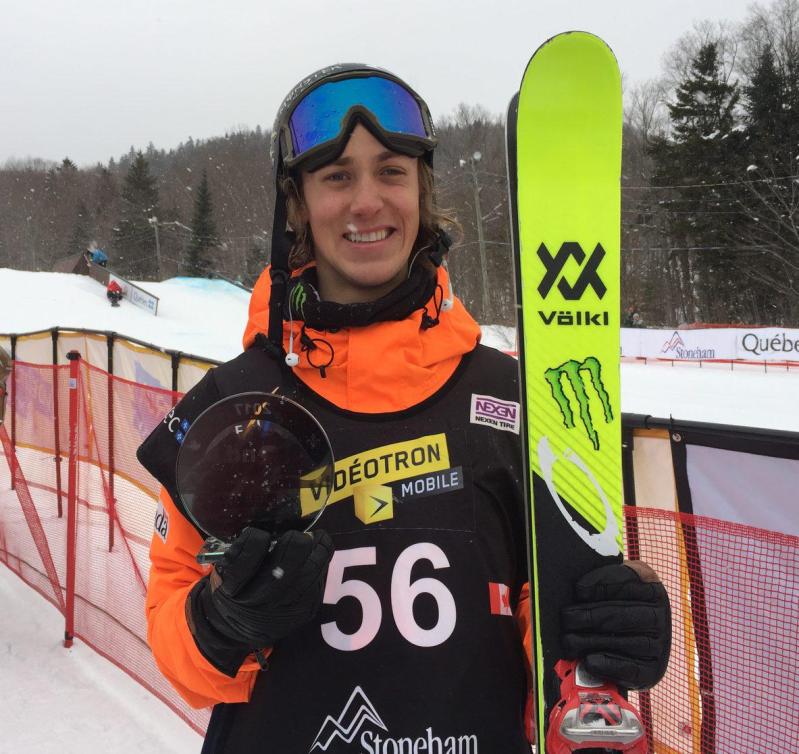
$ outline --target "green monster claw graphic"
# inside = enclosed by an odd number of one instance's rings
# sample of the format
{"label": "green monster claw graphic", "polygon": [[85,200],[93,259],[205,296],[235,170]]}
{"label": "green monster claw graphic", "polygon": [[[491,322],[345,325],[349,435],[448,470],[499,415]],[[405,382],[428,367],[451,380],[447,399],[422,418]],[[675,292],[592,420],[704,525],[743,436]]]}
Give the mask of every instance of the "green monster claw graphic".
{"label": "green monster claw graphic", "polygon": [[581,371],[588,372],[591,382],[603,406],[604,416],[606,423],[612,422],[613,414],[609,397],[601,378],[601,364],[597,358],[589,356],[582,362],[570,360],[555,368],[546,369],[544,375],[551,388],[552,395],[560,409],[566,428],[574,428],[575,424],[573,412],[568,398],[564,392],[561,377],[565,375],[574,392],[578,402],[581,420],[588,436],[595,450],[599,450],[599,437],[594,426],[589,407],[589,401]]}
{"label": "green monster claw graphic", "polygon": [[307,300],[307,293],[302,284],[298,284],[291,293],[291,300],[290,305],[293,309],[293,310],[302,314],[305,301]]}

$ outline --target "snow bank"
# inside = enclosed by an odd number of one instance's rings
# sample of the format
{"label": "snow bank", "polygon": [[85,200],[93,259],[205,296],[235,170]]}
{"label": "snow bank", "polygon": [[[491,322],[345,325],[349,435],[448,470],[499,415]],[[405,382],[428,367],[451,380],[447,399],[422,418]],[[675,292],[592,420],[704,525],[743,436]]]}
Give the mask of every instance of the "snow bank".
{"label": "snow bank", "polygon": [[72,649],[64,649],[61,639],[64,628],[63,616],[54,607],[0,563],[0,673],[5,689],[0,707],[0,751],[19,754],[84,754],[88,751],[113,752],[117,754],[197,754],[203,740],[159,700],[123,672],[76,639]]}

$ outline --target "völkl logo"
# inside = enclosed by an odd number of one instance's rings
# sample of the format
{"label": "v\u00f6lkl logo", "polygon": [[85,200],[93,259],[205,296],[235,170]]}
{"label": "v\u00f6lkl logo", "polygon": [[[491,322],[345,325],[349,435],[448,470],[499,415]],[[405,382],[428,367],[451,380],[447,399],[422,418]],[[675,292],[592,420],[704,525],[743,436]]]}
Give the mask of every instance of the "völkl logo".
{"label": "v\u00f6lkl logo", "polygon": [[[606,253],[599,243],[586,261],[586,254],[578,242],[565,242],[553,257],[544,243],[540,244],[537,254],[545,268],[545,273],[538,287],[538,291],[542,298],[546,298],[550,291],[557,281],[557,288],[565,300],[580,300],[587,288],[592,287],[598,298],[602,299],[608,290],[598,274],[598,268]],[[572,257],[582,268],[578,277],[572,286],[562,274],[567,263]]]}

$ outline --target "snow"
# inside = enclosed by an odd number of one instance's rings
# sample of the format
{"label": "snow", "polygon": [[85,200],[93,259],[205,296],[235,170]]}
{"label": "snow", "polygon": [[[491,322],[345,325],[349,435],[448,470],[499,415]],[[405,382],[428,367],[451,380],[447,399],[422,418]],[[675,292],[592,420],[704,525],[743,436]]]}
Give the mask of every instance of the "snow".
{"label": "snow", "polygon": [[30,272],[0,268],[0,291],[4,292],[0,306],[0,333],[23,333],[49,329],[56,326],[110,331],[169,349],[179,350],[185,353],[222,361],[235,357],[241,350],[241,337],[246,323],[249,293],[224,281],[193,278],[174,278],[160,283],[131,281],[160,299],[157,317],[124,301],[118,309],[110,306],[103,286],[87,276],[66,273]]}
{"label": "snow", "polygon": [[0,563],[0,675],[6,689],[0,709],[0,752],[19,754],[83,754],[87,751],[106,751],[118,754],[195,754],[201,749],[202,739],[159,700],[115,666],[77,640],[70,649],[63,648],[63,618],[58,610]]}
{"label": "snow", "polygon": [[668,418],[799,432],[799,407],[795,395],[799,389],[799,370],[771,367],[766,371],[762,365],[724,364],[703,363],[701,368],[696,364],[664,364],[622,363],[622,410],[627,413],[646,414],[659,418]]}
{"label": "snow", "polygon": [[[200,750],[201,738],[165,706],[117,668],[77,641],[70,651],[62,647],[63,621],[57,610],[4,567],[0,568],[0,676],[9,690],[0,706],[0,752],[82,754],[88,749],[126,754],[187,754]],[[226,360],[240,353],[240,341],[247,316],[249,293],[223,281],[177,278],[158,283],[141,282],[140,286],[161,298],[156,317],[123,301],[119,308],[109,307],[103,286],[85,276],[54,273],[33,273],[0,268],[0,332],[7,334],[31,332],[58,326],[110,331],[205,358]],[[622,409],[626,412],[681,419],[799,431],[799,415],[795,397],[799,383],[799,373],[742,366],[675,366],[656,364],[622,363]],[[483,328],[483,342],[505,351],[516,352],[515,329],[490,325]]]}

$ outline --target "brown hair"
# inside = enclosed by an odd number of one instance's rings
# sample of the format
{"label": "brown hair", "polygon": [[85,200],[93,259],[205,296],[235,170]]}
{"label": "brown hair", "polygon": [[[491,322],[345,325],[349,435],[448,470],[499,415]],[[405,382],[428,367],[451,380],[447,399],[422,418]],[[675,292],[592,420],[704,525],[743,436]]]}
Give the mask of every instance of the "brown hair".
{"label": "brown hair", "polygon": [[[419,198],[420,216],[420,227],[412,252],[418,251],[426,246],[433,247],[438,229],[453,230],[460,235],[463,230],[451,211],[439,207],[436,203],[434,193],[434,176],[432,168],[426,161],[418,158],[418,163],[420,194]],[[292,247],[289,253],[289,267],[293,270],[300,268],[313,259],[313,242],[310,229],[306,216],[300,181],[293,174],[289,174],[281,180],[281,188],[286,198],[288,223],[293,235]]]}

